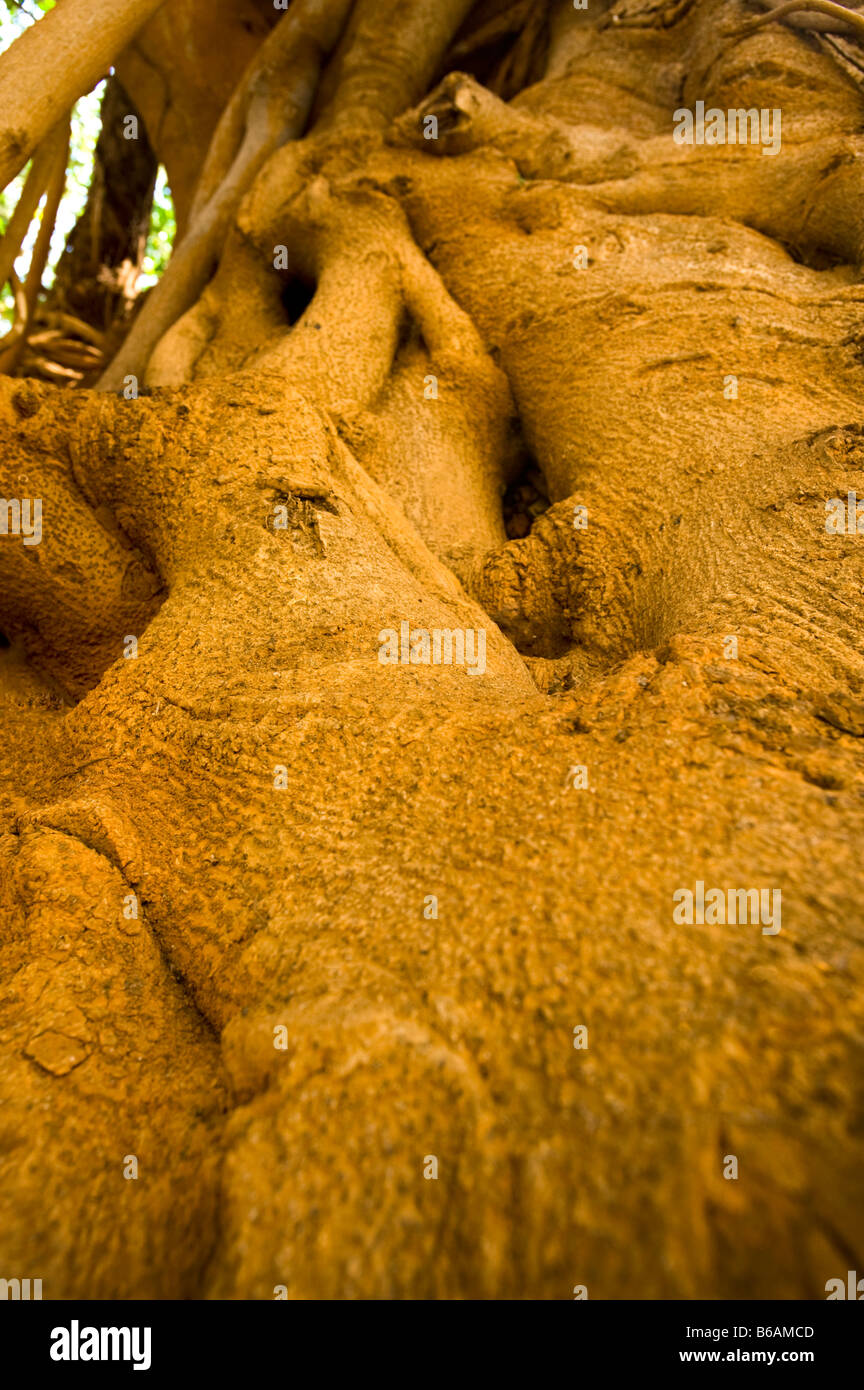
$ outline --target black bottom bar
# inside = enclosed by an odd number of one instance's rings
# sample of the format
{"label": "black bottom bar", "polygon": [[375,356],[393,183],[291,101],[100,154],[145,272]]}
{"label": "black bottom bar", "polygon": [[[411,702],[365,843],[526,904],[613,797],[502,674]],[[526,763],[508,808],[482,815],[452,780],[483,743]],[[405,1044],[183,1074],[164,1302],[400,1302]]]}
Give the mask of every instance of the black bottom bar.
{"label": "black bottom bar", "polygon": [[420,1303],[165,1303],[9,1302],[0,1304],[0,1325],[4,1362],[59,1383],[105,1375],[162,1378],[168,1373],[213,1374],[221,1383],[233,1374],[267,1376],[282,1372],[286,1383],[338,1376],[341,1366],[354,1383],[364,1375],[406,1384],[440,1375],[445,1390],[454,1376],[478,1375],[486,1386],[499,1371],[509,1385],[524,1373],[532,1383],[565,1373],[640,1371],[698,1373],[702,1367],[735,1368],[757,1366],[769,1371],[804,1368],[824,1379],[835,1372],[853,1373],[860,1360],[864,1312],[838,1302],[726,1302]]}

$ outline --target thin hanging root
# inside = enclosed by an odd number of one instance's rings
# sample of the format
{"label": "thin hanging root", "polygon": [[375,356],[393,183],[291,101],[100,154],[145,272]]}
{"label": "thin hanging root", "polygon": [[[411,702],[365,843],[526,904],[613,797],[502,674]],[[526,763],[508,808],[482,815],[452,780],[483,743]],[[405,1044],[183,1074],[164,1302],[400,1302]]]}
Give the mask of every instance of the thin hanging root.
{"label": "thin hanging root", "polygon": [[58,150],[65,147],[68,140],[68,119],[56,126],[34,155],[32,163],[17,205],[7,225],[5,234],[0,242],[0,287],[8,281],[42,197],[49,187],[56,164]]}
{"label": "thin hanging root", "polygon": [[65,330],[68,335],[79,338],[92,345],[101,352],[104,348],[105,340],[105,334],[83,320],[67,312],[55,311],[41,313],[39,321],[47,328],[56,328]]}
{"label": "thin hanging root", "polygon": [[[5,356],[7,350],[22,342],[25,336],[29,317],[27,298],[22,284],[14,268],[10,273],[9,279],[13,292],[15,303],[15,316],[11,330],[0,341],[0,348]],[[1,364],[4,357],[0,357]]]}
{"label": "thin hanging root", "polygon": [[445,64],[450,69],[478,50],[490,45],[499,40],[519,33],[532,11],[533,0],[518,0],[513,7],[500,14],[470,34],[449,51]]}
{"label": "thin hanging root", "polygon": [[490,85],[492,92],[505,100],[520,90],[525,83],[534,57],[542,38],[547,19],[546,7],[538,6],[529,13],[527,22],[509,52],[503,60]]}
{"label": "thin hanging root", "polygon": [[864,15],[828,0],[788,0],[784,4],[735,28],[732,32],[739,34],[749,34],[772,22],[793,14],[812,13],[824,15],[847,24],[856,38],[864,36]]}
{"label": "thin hanging root", "polygon": [[311,105],[320,61],[338,41],[351,7],[351,0],[330,0],[328,6],[298,5],[273,30],[249,64],[222,115],[208,149],[191,208],[189,224],[193,226],[226,181],[242,150],[245,164],[249,163],[250,130],[254,147],[268,142],[266,128],[274,119],[278,122],[280,139],[298,137]]}
{"label": "thin hanging root", "polygon": [[61,385],[67,385],[81,380],[84,371],[65,367],[36,353],[29,353],[27,357],[28,374],[31,374],[30,369],[36,370],[48,380],[56,382]]}
{"label": "thin hanging root", "polygon": [[71,129],[71,114],[58,126],[56,136],[51,137],[52,162],[48,171],[45,205],[23,291],[26,309],[21,333],[14,332],[0,342],[0,373],[10,373],[19,359],[26,339],[28,326],[32,324],[44,272],[50,251],[50,244],[59,207],[65,188]]}
{"label": "thin hanging root", "polygon": [[50,361],[78,370],[91,370],[101,362],[102,355],[99,350],[90,345],[82,343],[77,339],[65,337],[61,333],[49,330],[44,332],[30,334],[27,340],[28,348],[50,355]]}
{"label": "thin hanging root", "polygon": [[[352,133],[360,128],[384,130],[408,106],[417,102],[433,80],[449,46],[473,7],[473,0],[413,0],[412,5],[394,6],[391,0],[356,0],[351,22],[321,82],[313,128],[317,133],[350,127]],[[393,35],[394,12],[399,14],[398,44]]]}

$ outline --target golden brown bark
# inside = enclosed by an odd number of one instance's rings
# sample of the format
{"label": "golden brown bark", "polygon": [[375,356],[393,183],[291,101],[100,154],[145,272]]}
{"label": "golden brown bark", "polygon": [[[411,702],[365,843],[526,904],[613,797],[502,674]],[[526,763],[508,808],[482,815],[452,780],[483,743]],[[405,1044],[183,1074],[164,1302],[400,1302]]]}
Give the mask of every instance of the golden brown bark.
{"label": "golden brown bark", "polygon": [[[9,731],[0,787],[7,1012],[0,1016],[10,1099],[0,1151],[0,1244],[39,1265],[48,1296],[371,1297],[592,1297],[817,1298],[864,1244],[860,1086],[864,685],[861,536],[827,532],[825,502],[863,488],[861,91],[815,41],[781,22],[731,38],[747,14],[735,0],[613,7],[601,17],[554,5],[500,64],[503,88],[545,56],[546,74],[508,101],[446,59],[472,57],[472,32],[509,35],[507,8],[360,0],[324,72],[309,121],[233,182],[248,82],[216,135],[188,233],[229,182],[231,211],[213,279],[155,342],[128,342],[144,390],[66,393],[0,378],[5,491],[22,477],[45,493],[45,538],[37,558],[3,538],[0,619],[16,641],[0,660]],[[783,107],[783,148],[674,144],[672,113],[699,100],[722,108]],[[782,929],[674,921],[674,894],[697,883],[782,892]],[[379,660],[380,633],[409,627],[486,633],[485,667]],[[527,535],[508,540],[501,497],[529,464],[542,473],[551,505]],[[44,1165],[56,1228],[33,1218],[34,1170],[6,1158],[25,1140]],[[149,1179],[130,1221],[123,1158],[137,1152]],[[73,1146],[60,1149],[47,1110],[73,1117]],[[114,1242],[77,1239],[94,1208]]]}

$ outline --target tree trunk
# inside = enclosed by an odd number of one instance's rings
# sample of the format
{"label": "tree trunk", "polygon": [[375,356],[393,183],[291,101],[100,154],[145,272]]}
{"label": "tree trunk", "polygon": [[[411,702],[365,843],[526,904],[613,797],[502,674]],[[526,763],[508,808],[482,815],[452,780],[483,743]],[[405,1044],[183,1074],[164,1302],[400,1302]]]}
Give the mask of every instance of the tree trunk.
{"label": "tree trunk", "polygon": [[[6,697],[0,783],[3,949],[0,1264],[40,1273],[47,1297],[484,1297],[813,1298],[863,1255],[861,1102],[864,680],[861,541],[847,495],[864,491],[861,91],[818,33],[778,22],[741,33],[751,13],[735,0],[532,6],[447,0],[295,0],[246,70],[215,132],[172,269],[129,335],[97,392],[0,377],[0,491],[42,501],[42,537],[0,536],[0,683]],[[782,143],[689,143],[673,139],[676,111],[782,111]],[[677,907],[700,887],[761,896],[746,921],[685,921]],[[828,530],[834,498],[853,527]]]}

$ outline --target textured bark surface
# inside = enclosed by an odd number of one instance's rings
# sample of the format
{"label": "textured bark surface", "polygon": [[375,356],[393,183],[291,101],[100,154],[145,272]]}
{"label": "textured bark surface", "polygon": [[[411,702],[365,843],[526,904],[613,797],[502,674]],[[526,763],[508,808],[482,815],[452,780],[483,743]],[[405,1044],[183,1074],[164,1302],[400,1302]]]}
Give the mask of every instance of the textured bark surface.
{"label": "textured bark surface", "polygon": [[[862,1266],[864,690],[861,536],[827,533],[825,500],[864,490],[861,90],[818,32],[776,22],[742,34],[753,13],[734,0],[590,7],[357,0],[339,33],[324,32],[337,5],[293,0],[292,60],[313,86],[299,129],[295,90],[245,54],[230,115],[196,162],[214,184],[186,195],[188,238],[221,188],[230,209],[213,276],[152,344],[140,317],[98,392],[0,377],[0,493],[43,498],[42,544],[0,536],[1,779],[0,1236],[1,1265],[42,1276],[45,1297],[379,1297],[589,1297],[820,1298],[827,1279]],[[672,112],[695,105],[782,109],[782,150],[673,143]],[[672,894],[695,884],[782,890],[782,928],[676,925]],[[486,630],[486,667],[379,663],[379,632],[410,628]],[[529,474],[543,484],[550,506],[532,522],[504,523]],[[149,98],[126,57],[117,69],[146,120]]]}

